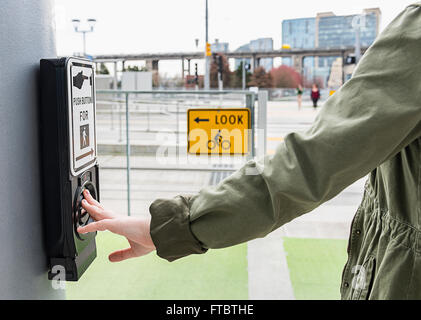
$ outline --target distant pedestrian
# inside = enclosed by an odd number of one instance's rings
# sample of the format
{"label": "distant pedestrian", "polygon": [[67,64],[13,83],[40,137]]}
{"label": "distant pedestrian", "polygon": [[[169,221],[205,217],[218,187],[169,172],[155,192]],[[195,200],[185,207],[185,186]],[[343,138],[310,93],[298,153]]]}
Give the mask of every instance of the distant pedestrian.
{"label": "distant pedestrian", "polygon": [[311,98],[313,102],[313,106],[315,110],[317,107],[318,100],[320,99],[320,92],[319,88],[317,84],[313,84],[311,92]]}
{"label": "distant pedestrian", "polygon": [[302,100],[303,88],[301,84],[299,84],[296,90],[297,90],[297,96],[298,108],[300,111],[302,104]]}

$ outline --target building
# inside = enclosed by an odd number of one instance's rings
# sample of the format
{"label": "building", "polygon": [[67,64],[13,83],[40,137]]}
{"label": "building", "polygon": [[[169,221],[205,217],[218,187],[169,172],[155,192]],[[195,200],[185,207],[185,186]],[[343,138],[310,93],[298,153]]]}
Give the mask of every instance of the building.
{"label": "building", "polygon": [[[264,51],[273,51],[273,38],[259,38],[251,41],[247,44],[241,46],[234,51],[239,52],[243,52]],[[273,67],[273,58],[261,58],[258,65],[264,67],[266,71],[270,71]],[[235,70],[239,67],[243,59],[235,59]],[[246,64],[250,64],[251,63],[250,59],[244,59]]]}
{"label": "building", "polygon": [[316,18],[301,18],[299,19],[284,20],[282,23],[282,43],[290,45],[292,48],[307,49],[311,49],[315,47],[316,38],[315,34],[316,22]]}
{"label": "building", "polygon": [[[302,18],[298,19],[284,20],[282,23],[282,45],[289,45],[293,48],[298,49],[314,49],[316,40],[316,18]],[[303,68],[303,73],[305,77],[312,77],[314,66],[314,57],[308,57],[304,59]],[[283,58],[282,63],[289,66],[293,65],[292,58]]]}
{"label": "building", "polygon": [[216,38],[215,41],[212,45],[211,43],[211,52],[214,53],[221,53],[228,52],[229,50],[229,43],[225,42],[219,42],[218,38],[217,40]]}
{"label": "building", "polygon": [[[356,33],[352,26],[352,22],[356,15],[341,16],[337,16],[330,12],[328,13],[319,13],[316,18],[315,48],[329,48],[345,46],[346,47],[355,45],[356,39]],[[364,21],[364,25],[360,32],[360,42],[362,47],[368,47],[373,43],[379,32],[379,25],[381,14],[380,9],[366,9],[363,11]]]}
{"label": "building", "polygon": [[[289,19],[282,22],[282,41],[283,45],[290,45],[292,49],[334,48],[341,47],[351,47],[356,45],[356,32],[352,25],[357,14],[352,15],[338,16],[331,12],[317,14],[317,16],[313,18]],[[362,27],[360,31],[360,43],[361,47],[369,47],[374,41],[379,33],[379,29],[381,16],[381,12],[378,7],[373,9],[364,9],[362,13]],[[316,57],[314,58],[306,58],[304,61],[304,75],[307,79],[321,78],[327,84],[333,63],[339,57]],[[291,58],[283,58],[282,63],[286,65],[292,66],[292,62]]]}

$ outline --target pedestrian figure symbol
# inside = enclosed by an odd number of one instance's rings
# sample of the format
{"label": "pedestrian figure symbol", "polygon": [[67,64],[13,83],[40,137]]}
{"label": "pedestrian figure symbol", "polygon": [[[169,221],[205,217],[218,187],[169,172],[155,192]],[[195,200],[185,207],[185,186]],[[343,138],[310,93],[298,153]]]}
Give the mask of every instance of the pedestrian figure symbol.
{"label": "pedestrian figure symbol", "polygon": [[80,126],[80,149],[83,149],[89,146],[89,125],[82,125],[84,126]]}

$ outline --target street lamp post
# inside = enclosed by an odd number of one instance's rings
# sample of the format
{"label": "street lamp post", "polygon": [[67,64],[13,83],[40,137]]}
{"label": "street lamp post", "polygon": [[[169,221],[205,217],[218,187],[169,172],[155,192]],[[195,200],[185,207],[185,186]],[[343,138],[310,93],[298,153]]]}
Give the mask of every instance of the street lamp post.
{"label": "street lamp post", "polygon": [[93,32],[96,21],[96,19],[89,18],[91,19],[87,19],[87,21],[89,28],[87,29],[79,29],[80,25],[80,20],[78,19],[72,19],[72,21],[75,32],[80,33],[82,33],[83,37],[83,56],[86,56],[86,33],[88,33]]}
{"label": "street lamp post", "polygon": [[[210,57],[205,48],[205,73],[204,84],[205,90],[209,90],[210,86]],[[208,46],[208,0],[206,0],[206,12],[205,17],[206,15],[206,20],[205,25],[206,23],[205,40],[206,46]]]}

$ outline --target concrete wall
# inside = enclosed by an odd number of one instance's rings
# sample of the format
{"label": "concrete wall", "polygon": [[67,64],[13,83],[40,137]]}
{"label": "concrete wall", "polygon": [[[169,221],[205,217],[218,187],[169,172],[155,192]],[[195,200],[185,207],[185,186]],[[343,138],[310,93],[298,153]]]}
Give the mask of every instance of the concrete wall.
{"label": "concrete wall", "polygon": [[[97,74],[96,76],[95,74],[95,84],[96,90],[108,90],[113,89],[113,85],[114,77],[110,75],[101,75]],[[97,102],[103,100],[109,100],[112,96],[108,94],[96,94],[96,96]]]}
{"label": "concrete wall", "polygon": [[152,72],[148,72],[142,71],[144,72],[123,72],[122,77],[122,90],[131,91],[148,91],[152,90]]}
{"label": "concrete wall", "polygon": [[113,76],[109,75],[102,75],[98,74],[96,75],[95,76],[95,84],[96,90],[108,90],[113,89]]}
{"label": "concrete wall", "polygon": [[38,84],[39,60],[44,57],[55,57],[55,36],[53,28],[53,3],[49,0],[26,1],[22,0],[2,0],[0,8],[0,176],[0,192],[0,299],[37,299],[64,298],[64,292],[52,289],[51,283],[47,278],[47,261],[43,250],[41,208],[40,171],[38,135]]}

